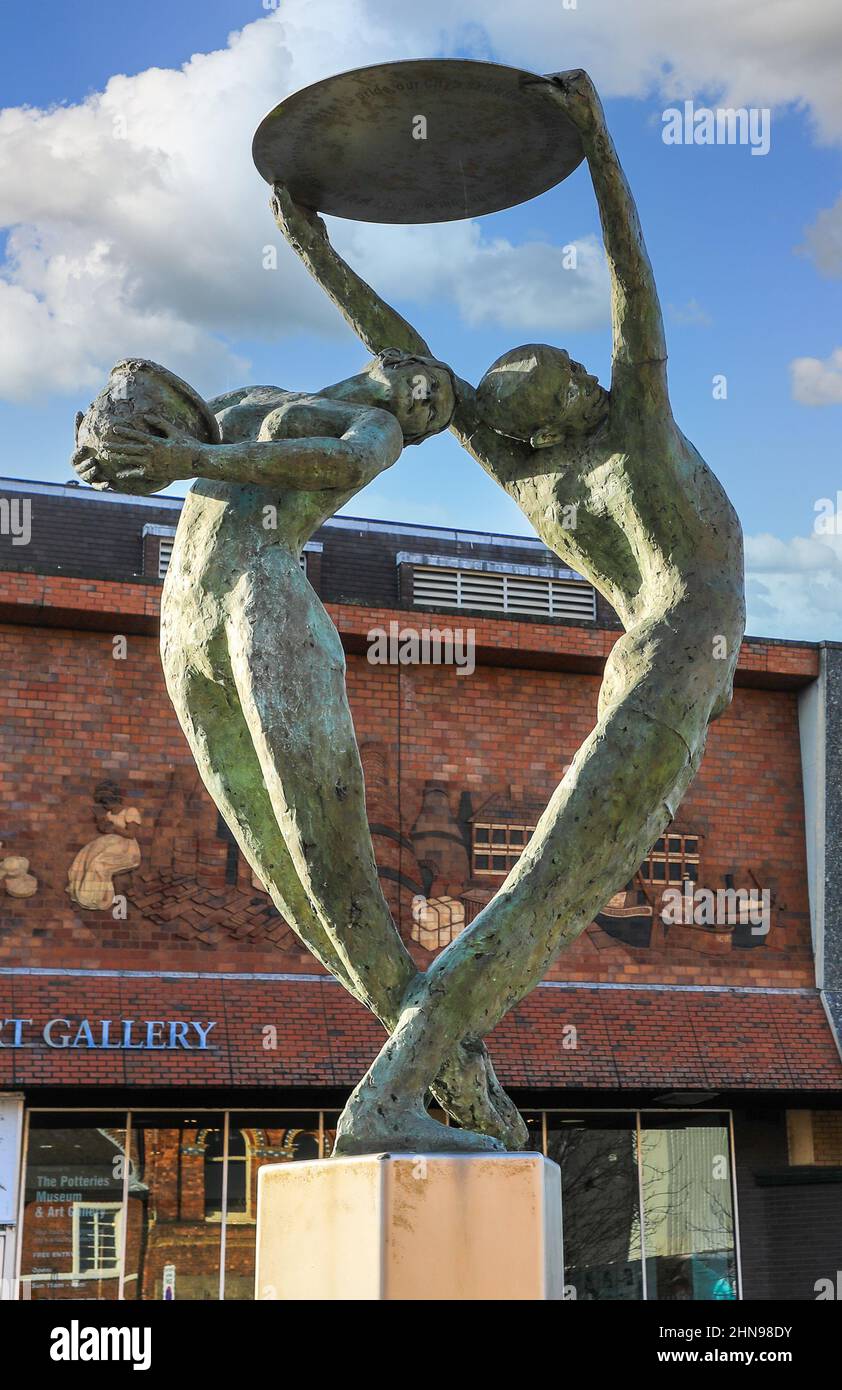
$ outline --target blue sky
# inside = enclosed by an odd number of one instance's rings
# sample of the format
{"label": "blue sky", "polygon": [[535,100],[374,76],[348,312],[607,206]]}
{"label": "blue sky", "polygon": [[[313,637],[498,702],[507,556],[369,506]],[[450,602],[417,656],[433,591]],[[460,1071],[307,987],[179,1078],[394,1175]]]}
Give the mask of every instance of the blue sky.
{"label": "blue sky", "polygon": [[[269,105],[316,76],[388,57],[467,55],[549,70],[582,65],[592,71],[636,199],[664,305],[675,416],[730,492],[748,536],[750,631],[777,636],[842,639],[842,540],[814,533],[815,503],[841,489],[842,364],[831,356],[842,344],[842,101],[838,97],[842,20],[836,0],[804,0],[795,32],[778,5],[712,0],[697,36],[689,26],[698,5],[672,0],[669,23],[651,0],[638,4],[633,27],[621,0],[589,0],[563,14],[558,0],[526,0],[516,26],[502,0],[445,5],[432,0],[423,17],[356,0],[292,0],[276,9],[238,0],[146,0],[141,11],[86,1],[6,5],[0,72],[0,222],[7,262],[0,270],[5,349],[0,349],[0,474],[66,481],[74,411],[87,405],[113,360],[131,351],[166,361],[205,393],[250,381],[313,389],[358,370],[366,354],[280,244],[277,273],[260,270],[262,247],[280,242],[250,158],[248,135]],[[599,238],[598,215],[586,167],[540,199],[470,226],[372,230],[333,221],[330,230],[340,248],[423,332],[437,352],[474,381],[500,352],[527,340],[558,342],[607,381],[610,343],[603,273],[593,248],[587,290],[577,309],[553,261],[563,244]],[[354,514],[510,531],[529,529],[513,506],[447,436],[412,451],[353,502]],[[661,138],[663,110],[684,100],[771,107],[771,152],[758,158],[746,146],[667,146]],[[129,137],[115,152],[114,111],[128,111]],[[713,398],[713,377],[727,377],[727,400]],[[466,307],[471,295],[490,307],[480,319]],[[543,307],[532,323],[522,305],[537,300]]]}

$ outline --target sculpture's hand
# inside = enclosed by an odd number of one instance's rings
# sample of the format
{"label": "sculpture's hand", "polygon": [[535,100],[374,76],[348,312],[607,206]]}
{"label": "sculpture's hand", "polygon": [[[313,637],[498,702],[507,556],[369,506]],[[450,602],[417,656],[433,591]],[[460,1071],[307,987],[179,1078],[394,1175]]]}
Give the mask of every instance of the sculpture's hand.
{"label": "sculpture's hand", "polygon": [[293,249],[306,249],[311,246],[329,241],[324,222],[317,212],[295,202],[287,187],[282,184],[275,184],[270,204],[276,221]]}
{"label": "sculpture's hand", "polygon": [[[608,129],[605,114],[593,83],[585,70],[577,69],[523,82],[526,89],[548,91],[580,134],[599,208],[612,289],[613,371],[611,393],[613,402],[618,403],[627,383],[629,404],[634,411],[643,399],[648,411],[670,427],[671,415],[665,369],[666,345],[658,294],[633,197]],[[626,368],[643,371],[648,381],[643,393],[636,375],[629,378]]]}
{"label": "sculpture's hand", "polygon": [[534,85],[549,87],[569,118],[583,134],[589,133],[604,119],[600,101],[593,83],[587,72],[580,68],[568,71],[550,74],[542,78],[537,78]]}
{"label": "sculpture's hand", "polygon": [[160,416],[146,413],[142,418],[147,429],[124,425],[115,425],[98,447],[96,456],[92,456],[89,449],[78,449],[72,460],[75,470],[81,479],[96,489],[146,495],[159,491],[178,479],[195,476],[202,449],[201,443]]}

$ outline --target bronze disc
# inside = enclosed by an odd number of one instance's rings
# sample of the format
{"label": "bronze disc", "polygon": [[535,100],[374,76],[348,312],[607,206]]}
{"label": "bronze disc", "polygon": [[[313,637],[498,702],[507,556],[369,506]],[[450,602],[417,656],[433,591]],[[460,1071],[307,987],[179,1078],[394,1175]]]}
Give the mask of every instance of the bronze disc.
{"label": "bronze disc", "polygon": [[339,217],[379,223],[434,223],[474,217],[498,211],[535,197],[567,177],[584,158],[580,135],[554,99],[549,85],[533,74],[498,64],[452,59],[402,61],[348,71],[299,90],[280,103],[262,120],[253,140],[253,158],[258,171],[269,184],[284,183],[300,204]]}

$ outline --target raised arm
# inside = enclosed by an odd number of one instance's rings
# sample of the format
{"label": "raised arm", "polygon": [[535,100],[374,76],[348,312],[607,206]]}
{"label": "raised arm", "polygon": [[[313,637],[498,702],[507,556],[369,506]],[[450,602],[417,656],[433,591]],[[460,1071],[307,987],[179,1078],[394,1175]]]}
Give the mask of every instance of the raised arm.
{"label": "raised arm", "polygon": [[622,386],[629,368],[636,377],[643,368],[652,388],[666,393],[666,346],[659,298],[634,199],[607,127],[601,102],[588,75],[580,70],[552,75],[548,78],[563,109],[581,134],[598,205],[611,280],[614,386]]}
{"label": "raised arm", "polygon": [[[422,356],[435,356],[419,333],[340,257],[330,243],[324,222],[316,213],[297,204],[283,185],[275,185],[271,206],[279,228],[319,285],[338,308],[345,319],[373,354],[390,347]],[[475,387],[455,376],[457,403],[451,427],[464,447],[469,448],[481,464],[493,471],[492,455],[496,453],[494,432],[480,426],[477,414]]]}
{"label": "raised arm", "polygon": [[338,254],[331,245],[324,222],[316,213],[297,204],[283,185],[275,185],[271,206],[278,226],[309,271],[369,350],[376,354],[390,347],[422,356],[432,356],[429,346],[411,325],[379,296]]}
{"label": "raised arm", "polygon": [[396,419],[385,411],[322,399],[295,404],[287,433],[296,437],[263,440],[250,438],[231,443],[204,444],[185,434],[159,416],[143,416],[144,429],[115,425],[97,456],[74,464],[81,478],[96,488],[148,495],[180,480],[198,477],[241,484],[314,491],[331,490],[348,491],[362,487],[395,462],[403,449],[403,433]]}

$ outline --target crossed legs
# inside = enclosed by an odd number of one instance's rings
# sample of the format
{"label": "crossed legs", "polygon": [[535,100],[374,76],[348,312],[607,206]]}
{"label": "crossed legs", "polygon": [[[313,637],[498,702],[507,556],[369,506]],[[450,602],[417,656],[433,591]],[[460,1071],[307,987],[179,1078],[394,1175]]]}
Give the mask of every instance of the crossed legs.
{"label": "crossed legs", "polygon": [[570,772],[552,798],[523,856],[494,900],[409,988],[400,1020],[372,1067],[353,1093],[339,1121],[336,1153],[362,1153],[390,1147],[423,1152],[434,1140],[422,1103],[427,1086],[457,1036],[483,1038],[507,1011],[538,982],[561,947],[576,938],[602,904],[606,875],[617,884],[627,880],[670,819],[701,758],[701,748],[691,757],[685,740],[645,713],[619,705],[604,716],[576,756]]}

